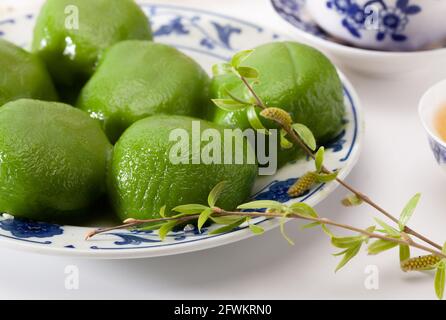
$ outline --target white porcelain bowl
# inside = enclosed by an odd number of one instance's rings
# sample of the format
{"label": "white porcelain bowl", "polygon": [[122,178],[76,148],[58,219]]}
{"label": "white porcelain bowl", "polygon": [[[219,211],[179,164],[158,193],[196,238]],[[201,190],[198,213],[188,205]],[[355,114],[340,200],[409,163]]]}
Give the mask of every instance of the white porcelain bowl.
{"label": "white porcelain bowl", "polygon": [[428,135],[429,144],[437,162],[444,170],[446,173],[446,142],[442,140],[435,126],[435,118],[440,108],[446,107],[446,80],[444,80],[430,88],[422,97],[419,104],[419,115],[423,125]]}
{"label": "white porcelain bowl", "polygon": [[380,50],[403,51],[413,51],[422,49],[446,39],[446,29],[444,21],[446,14],[446,1],[442,0],[312,0],[307,2],[308,10],[317,24],[329,34],[360,47]]}
{"label": "white porcelain bowl", "polygon": [[288,33],[289,36],[296,40],[301,41],[318,48],[326,54],[338,65],[345,68],[377,77],[391,77],[413,71],[434,69],[446,66],[446,43],[440,45],[430,50],[407,52],[394,52],[363,49],[352,46],[333,37],[320,28],[313,18],[308,9],[308,4],[314,0],[271,0],[272,7],[277,14],[276,16],[279,23],[283,24],[283,31]]}

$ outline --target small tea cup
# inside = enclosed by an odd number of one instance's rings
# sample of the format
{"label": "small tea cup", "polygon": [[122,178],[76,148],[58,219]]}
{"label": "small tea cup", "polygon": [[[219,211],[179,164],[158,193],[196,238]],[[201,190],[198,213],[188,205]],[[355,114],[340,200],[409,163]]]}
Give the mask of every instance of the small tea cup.
{"label": "small tea cup", "polygon": [[446,143],[442,138],[439,133],[436,123],[439,111],[443,108],[446,108],[446,80],[444,80],[430,88],[422,97],[419,104],[419,114],[422,123],[428,135],[428,138],[431,149],[438,164],[446,171]]}
{"label": "small tea cup", "polygon": [[359,47],[381,50],[398,51],[412,51],[432,48],[437,45],[443,45],[446,40],[446,1],[442,0],[306,0],[306,7],[318,25],[328,33],[337,38],[343,40]]}

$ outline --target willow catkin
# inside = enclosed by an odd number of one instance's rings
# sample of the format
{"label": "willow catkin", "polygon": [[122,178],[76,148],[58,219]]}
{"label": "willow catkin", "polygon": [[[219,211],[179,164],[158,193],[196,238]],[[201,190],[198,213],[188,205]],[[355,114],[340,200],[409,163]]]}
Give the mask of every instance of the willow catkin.
{"label": "willow catkin", "polygon": [[298,179],[288,190],[288,195],[291,197],[297,197],[301,195],[312,187],[316,182],[316,176],[315,172],[308,172]]}
{"label": "willow catkin", "polygon": [[434,268],[437,263],[441,260],[440,258],[434,255],[424,255],[426,256],[421,256],[413,258],[411,258],[401,262],[401,266],[402,270],[406,272],[409,271],[417,271],[426,270]]}
{"label": "willow catkin", "polygon": [[270,107],[265,109],[260,112],[260,115],[268,119],[276,121],[284,127],[289,127],[291,126],[293,122],[291,116],[284,110],[280,108],[272,107]]}

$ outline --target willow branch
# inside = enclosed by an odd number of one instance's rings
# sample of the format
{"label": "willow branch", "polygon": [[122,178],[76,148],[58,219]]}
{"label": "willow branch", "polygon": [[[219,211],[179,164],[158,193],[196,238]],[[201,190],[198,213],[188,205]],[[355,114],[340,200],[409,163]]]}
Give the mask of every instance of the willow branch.
{"label": "willow branch", "polygon": [[[336,178],[336,181],[346,189],[353,193],[360,199],[364,202],[372,207],[392,221],[398,225],[398,219],[389,212],[380,206],[370,198],[340,178]],[[302,148],[307,155],[313,159],[316,159],[314,154],[303,141],[290,126],[284,126],[278,121],[274,121],[284,129],[293,141],[296,144]],[[409,227],[405,226],[404,232],[411,235],[428,244],[440,250],[442,249],[442,246],[436,243],[419,233]],[[256,106],[263,110],[267,108],[261,99],[257,94],[247,79],[240,75],[242,81],[254,98],[256,102]],[[322,171],[326,173],[334,172],[325,167],[322,167]]]}
{"label": "willow branch", "polygon": [[[399,238],[389,237],[385,235],[369,231],[352,226],[336,222],[326,218],[304,216],[296,212],[286,214],[286,219],[299,219],[313,222],[317,222],[323,225],[328,225],[347,230],[357,232],[370,238],[379,239],[403,245],[407,245],[430,253],[440,258],[446,258],[446,254],[443,253],[430,247],[425,246],[414,241],[409,238]],[[195,214],[193,215],[186,216],[179,218],[167,218],[145,219],[129,219],[122,225],[110,228],[100,229],[93,230],[86,235],[86,240],[87,240],[97,235],[111,230],[128,228],[143,224],[169,221],[176,220],[179,222],[186,222],[198,219],[199,214]],[[217,207],[213,207],[212,210],[212,217],[217,217],[234,216],[254,218],[258,217],[273,218],[284,218],[283,214],[271,212],[251,212],[227,211]]]}

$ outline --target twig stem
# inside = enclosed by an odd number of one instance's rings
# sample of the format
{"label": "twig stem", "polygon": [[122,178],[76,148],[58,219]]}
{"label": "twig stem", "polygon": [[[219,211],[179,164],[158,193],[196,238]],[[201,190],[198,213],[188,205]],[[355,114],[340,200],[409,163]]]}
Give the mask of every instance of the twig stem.
{"label": "twig stem", "polygon": [[[389,237],[385,235],[372,232],[348,225],[340,223],[338,223],[326,218],[313,217],[300,215],[299,213],[294,212],[286,215],[286,219],[300,219],[319,223],[322,225],[328,225],[360,233],[371,238],[379,239],[405,245],[411,246],[430,253],[441,258],[446,258],[446,254],[443,254],[442,252],[415,242],[409,239]],[[283,214],[278,213],[254,212],[226,211],[215,206],[212,210],[212,216],[217,217],[231,216],[250,217],[282,218],[283,218]],[[96,235],[114,229],[120,229],[132,227],[137,225],[151,223],[174,220],[176,218],[159,218],[155,219],[146,219],[142,220],[136,219],[117,227],[104,229],[98,229],[91,232],[86,236],[87,240]],[[200,214],[195,214],[193,215],[186,216],[176,219],[184,222],[194,220],[198,218]]]}
{"label": "twig stem", "polygon": [[[366,203],[395,223],[398,224],[398,219],[389,212],[380,206],[370,198],[340,178],[336,178],[336,181],[346,189],[354,194],[364,202]],[[279,121],[274,121],[278,124],[284,129],[294,142],[302,148],[307,155],[313,159],[316,158],[314,154],[303,141],[296,133],[291,127],[283,127]],[[438,244],[417,232],[409,227],[405,226],[404,232],[413,236],[435,248],[441,250],[442,246]],[[263,110],[267,108],[261,99],[257,94],[247,79],[240,75],[242,81],[254,98],[256,102],[256,106]],[[323,166],[322,170],[326,173],[331,173],[332,171]]]}

